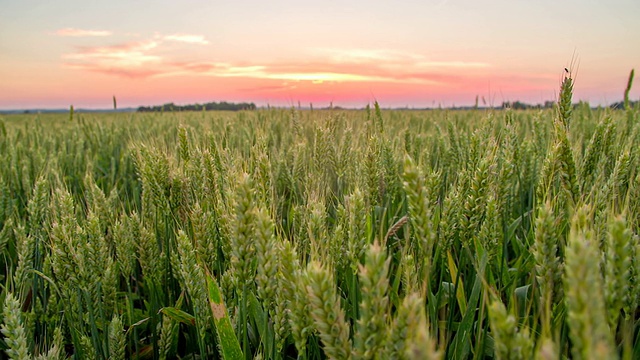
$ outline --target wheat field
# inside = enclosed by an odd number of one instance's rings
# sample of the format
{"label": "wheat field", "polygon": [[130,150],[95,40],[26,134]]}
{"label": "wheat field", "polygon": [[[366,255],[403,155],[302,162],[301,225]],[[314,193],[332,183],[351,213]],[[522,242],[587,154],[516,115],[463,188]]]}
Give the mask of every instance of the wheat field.
{"label": "wheat field", "polygon": [[623,110],[593,109],[586,104],[572,105],[572,80],[565,78],[554,110],[387,111],[375,106],[362,110],[268,109],[238,112],[24,115],[3,116],[0,121],[0,177],[1,348],[10,359],[255,359],[592,359],[640,359],[638,302],[640,289],[640,109],[627,105]]}

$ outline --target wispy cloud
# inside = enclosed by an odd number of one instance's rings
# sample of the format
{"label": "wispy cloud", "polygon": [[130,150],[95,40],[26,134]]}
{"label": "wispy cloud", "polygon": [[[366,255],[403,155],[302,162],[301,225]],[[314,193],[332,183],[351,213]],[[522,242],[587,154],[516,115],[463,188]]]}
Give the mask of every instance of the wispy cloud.
{"label": "wispy cloud", "polygon": [[431,60],[422,55],[393,50],[377,49],[315,49],[304,61],[239,63],[218,61],[174,61],[171,52],[164,51],[163,45],[170,41],[194,44],[209,44],[202,35],[183,34],[161,35],[156,33],[152,40],[125,43],[117,45],[96,47],[79,47],[76,52],[64,55],[65,64],[70,67],[83,70],[132,78],[194,76],[204,76],[224,78],[242,78],[296,82],[307,82],[317,84],[328,82],[337,83],[347,82],[396,83],[442,85],[455,83],[460,77],[460,69],[471,71],[488,67],[487,63],[477,62]]}
{"label": "wispy cloud", "polygon": [[366,63],[374,61],[395,62],[400,62],[415,61],[423,59],[422,56],[415,54],[401,51],[388,49],[338,49],[321,48],[317,49],[312,49],[311,53],[321,57],[326,58],[330,61],[340,63]]}
{"label": "wispy cloud", "polygon": [[315,83],[332,82],[384,82],[407,83],[438,84],[450,82],[457,75],[441,74],[435,71],[429,72],[413,68],[406,68],[401,71],[397,69],[390,70],[379,64],[333,64],[325,62],[299,63],[278,63],[258,65],[256,64],[244,65],[219,62],[195,62],[193,63],[172,63],[172,71],[156,75],[162,77],[185,76],[239,77],[261,79],[292,81],[307,81]]}
{"label": "wispy cloud", "polygon": [[424,62],[419,62],[415,64],[417,67],[426,68],[485,68],[489,67],[489,64],[481,62],[452,61],[422,61]]}
{"label": "wispy cloud", "polygon": [[384,81],[389,79],[372,75],[333,71],[328,68],[300,68],[296,69],[295,66],[271,65],[243,65],[226,63],[208,62],[198,62],[194,63],[174,63],[175,70],[158,76],[169,76],[190,75],[220,77],[237,77],[261,79],[281,80],[292,81],[310,81],[318,83],[329,81],[341,82],[348,81]]}
{"label": "wispy cloud", "polygon": [[160,56],[147,53],[158,46],[158,42],[154,41],[145,41],[143,42],[133,42],[111,46],[99,47],[79,47],[77,52],[63,56],[66,65],[72,68],[80,69],[134,78],[139,78],[146,77],[158,74],[162,72],[161,70],[152,68],[152,66],[161,64],[162,60]]}
{"label": "wispy cloud", "polygon": [[72,28],[64,28],[58,30],[54,32],[55,35],[69,37],[104,37],[112,35],[112,31],[98,30],[92,30]]}
{"label": "wispy cloud", "polygon": [[163,37],[164,40],[181,42],[193,44],[198,44],[205,45],[209,44],[209,41],[205,39],[205,37],[201,35],[183,34],[174,34],[170,35],[167,35]]}
{"label": "wispy cloud", "polygon": [[132,67],[125,68],[116,66],[101,64],[88,63],[76,64],[70,63],[65,65],[72,69],[82,70],[97,73],[133,79],[140,79],[149,78],[162,73],[162,70],[141,67],[131,68]]}
{"label": "wispy cloud", "polygon": [[469,68],[485,68],[491,65],[481,62],[472,62],[456,60],[445,60],[433,61],[424,55],[408,52],[389,49],[335,49],[321,48],[311,50],[312,53],[327,57],[330,62],[337,63],[368,64],[373,63],[383,66],[404,66],[408,65],[414,68]]}
{"label": "wispy cloud", "polygon": [[[146,78],[156,76],[166,76],[178,72],[201,72],[209,69],[209,65],[204,69],[197,68],[198,64],[193,65],[197,67],[192,70],[173,66],[170,62],[171,54],[166,51],[166,43],[171,41],[183,43],[204,45],[209,43],[202,35],[182,34],[163,35],[156,33],[152,38],[142,41],[133,41],[107,46],[82,46],[76,47],[76,51],[62,55],[64,65],[70,68],[111,75],[130,78]],[[68,36],[82,36],[79,34],[92,34],[96,37],[99,32],[95,31],[72,29],[63,29],[56,32]],[[231,67],[228,71],[234,71]]]}
{"label": "wispy cloud", "polygon": [[285,82],[284,83],[277,85],[258,86],[254,87],[246,88],[239,89],[239,91],[252,93],[253,92],[277,92],[294,90],[299,86]]}

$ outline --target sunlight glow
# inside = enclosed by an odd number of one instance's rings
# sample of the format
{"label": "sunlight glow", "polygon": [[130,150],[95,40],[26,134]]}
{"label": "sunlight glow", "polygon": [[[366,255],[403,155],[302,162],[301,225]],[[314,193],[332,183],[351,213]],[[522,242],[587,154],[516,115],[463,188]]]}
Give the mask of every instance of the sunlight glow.
{"label": "sunlight glow", "polygon": [[200,35],[180,34],[175,34],[171,35],[168,35],[164,37],[165,40],[182,42],[187,43],[198,44],[205,45],[210,43],[206,40],[204,36]]}
{"label": "sunlight glow", "polygon": [[97,37],[104,37],[109,36],[113,33],[111,31],[93,30],[88,30],[72,28],[64,28],[56,31],[55,34],[59,36],[78,37],[92,36]]}
{"label": "sunlight glow", "polygon": [[[161,102],[230,100],[286,105],[299,100],[361,105],[374,98],[388,106],[438,106],[442,104],[473,105],[476,98],[485,98],[490,105],[512,100],[536,104],[555,99],[565,66],[577,75],[574,98],[603,106],[620,100],[631,69],[640,69],[640,47],[636,46],[640,25],[634,14],[640,13],[640,1],[622,0],[584,2],[577,10],[574,3],[545,0],[534,2],[498,0],[489,4],[469,0],[447,1],[393,2],[377,0],[342,2],[309,2],[288,0],[224,2],[201,1],[156,3],[148,0],[92,2],[79,6],[77,1],[61,0],[54,2],[4,2],[0,16],[0,109],[47,104],[109,107],[114,93],[122,106],[136,106]],[[640,98],[640,86],[631,87],[630,99]],[[579,61],[579,67],[571,67],[572,58]]]}

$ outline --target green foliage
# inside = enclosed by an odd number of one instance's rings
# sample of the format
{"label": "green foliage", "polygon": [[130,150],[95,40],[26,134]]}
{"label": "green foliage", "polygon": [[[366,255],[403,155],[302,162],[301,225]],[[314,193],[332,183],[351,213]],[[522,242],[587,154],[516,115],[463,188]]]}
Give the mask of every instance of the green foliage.
{"label": "green foliage", "polygon": [[625,89],[624,96],[624,108],[629,111],[630,107],[629,98],[629,94],[631,89],[634,77],[634,73],[635,69],[632,69],[629,75],[628,81]]}
{"label": "green foliage", "polygon": [[639,359],[640,241],[640,128],[635,120],[638,110],[591,109],[572,105],[573,80],[564,78],[556,110],[388,111],[375,104],[365,111],[275,109],[231,112],[10,115],[0,121],[0,298],[3,304],[1,351],[14,358],[184,358],[267,359],[558,358],[600,356]]}
{"label": "green foliage", "polygon": [[0,331],[4,337],[5,342],[7,347],[6,352],[10,359],[14,359],[25,360],[31,357],[28,350],[26,333],[22,319],[19,301],[10,293],[5,293],[5,298],[3,310],[3,322]]}

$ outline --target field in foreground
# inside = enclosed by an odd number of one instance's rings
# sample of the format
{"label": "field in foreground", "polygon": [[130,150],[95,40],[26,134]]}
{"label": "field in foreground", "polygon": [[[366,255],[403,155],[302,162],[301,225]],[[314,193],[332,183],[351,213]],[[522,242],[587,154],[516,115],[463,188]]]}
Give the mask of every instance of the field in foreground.
{"label": "field in foreground", "polygon": [[10,116],[0,119],[0,225],[2,332],[0,347],[12,358],[190,358],[336,359],[591,358],[640,358],[638,302],[640,297],[640,112],[636,109],[612,111],[570,106],[570,99],[553,111],[321,111],[267,110],[233,113],[194,113]]}

